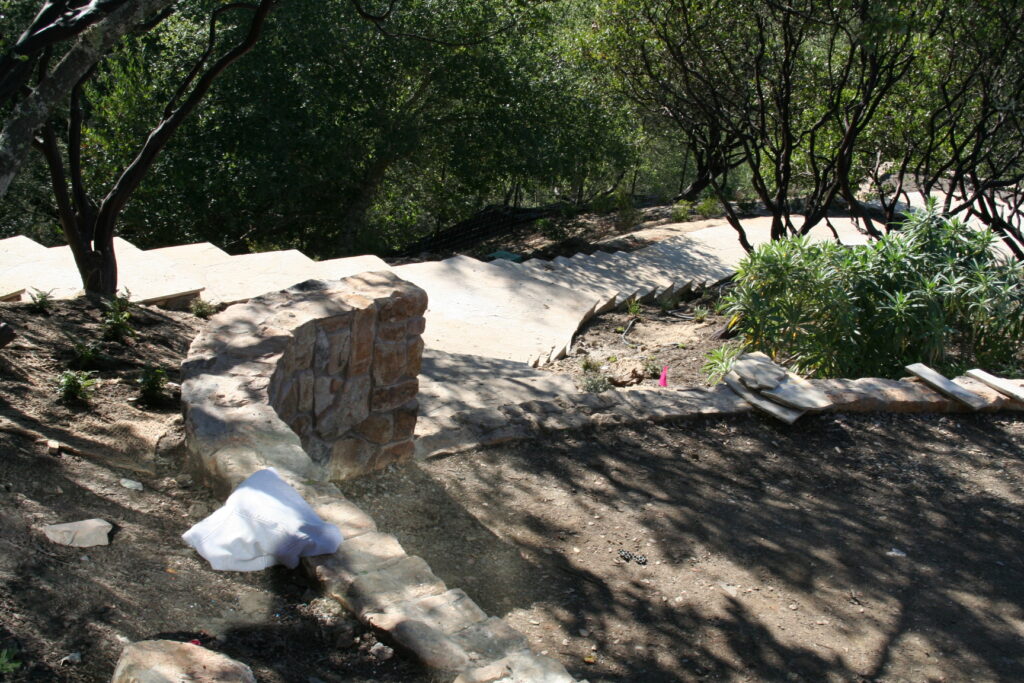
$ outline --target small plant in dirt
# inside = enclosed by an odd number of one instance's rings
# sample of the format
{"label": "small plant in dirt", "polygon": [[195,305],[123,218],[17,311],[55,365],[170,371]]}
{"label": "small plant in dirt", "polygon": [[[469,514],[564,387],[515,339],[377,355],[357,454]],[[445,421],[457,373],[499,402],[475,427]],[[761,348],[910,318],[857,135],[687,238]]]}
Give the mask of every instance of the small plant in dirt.
{"label": "small plant in dirt", "polygon": [[0,649],[0,674],[11,674],[16,672],[21,667],[21,663],[15,660],[17,652],[11,649]]}
{"label": "small plant in dirt", "polygon": [[598,371],[600,366],[598,362],[588,355],[582,358],[581,363],[581,368],[584,373],[594,372]]}
{"label": "small plant in dirt", "polygon": [[735,342],[729,342],[717,348],[710,351],[706,355],[706,360],[702,368],[708,385],[718,384],[730,372],[735,361],[744,351],[743,345]]}
{"label": "small plant in dirt", "polygon": [[617,356],[613,355],[608,357],[608,363],[616,363],[618,360]]}
{"label": "small plant in dirt", "polygon": [[621,334],[625,332],[625,326],[618,326],[614,328],[614,332]]}
{"label": "small plant in dirt", "polygon": [[1024,344],[1024,264],[1003,258],[993,247],[996,239],[991,232],[973,229],[958,220],[940,217],[933,208],[908,218],[902,229],[868,245],[847,247],[831,242],[812,243],[805,238],[786,239],[763,245],[741,263],[729,301],[734,328],[749,348],[765,352],[801,373],[821,377],[901,377],[907,364],[922,362],[950,374],[966,366],[993,368],[1021,367]]}
{"label": "small plant in dirt", "polygon": [[721,216],[723,212],[720,202],[715,197],[707,197],[699,202],[694,209],[696,214],[705,218],[711,218]]}
{"label": "small plant in dirt", "polygon": [[209,302],[197,297],[190,302],[190,312],[196,317],[204,320],[208,319],[216,313],[216,307]]}
{"label": "small plant in dirt", "polygon": [[99,342],[93,341],[91,342],[74,342],[72,350],[73,356],[70,364],[73,369],[84,370],[94,369],[104,358]]}
{"label": "small plant in dirt", "polygon": [[662,367],[654,356],[649,356],[643,359],[643,371],[645,376],[652,378],[660,377]]}
{"label": "small plant in dirt", "polygon": [[59,376],[57,382],[57,391],[58,399],[64,403],[82,403],[87,402],[95,387],[97,380],[92,377],[92,373],[85,371],[65,370]]}
{"label": "small plant in dirt", "polygon": [[675,345],[677,349],[685,349],[687,348],[687,344],[683,342],[679,342]]}
{"label": "small plant in dirt", "polygon": [[159,403],[165,399],[165,390],[167,382],[167,374],[165,370],[157,367],[148,366],[143,369],[142,374],[137,381],[140,392],[140,399],[143,403],[151,405]]}
{"label": "small plant in dirt", "polygon": [[635,299],[631,299],[627,302],[626,309],[629,316],[635,317],[640,315],[642,311],[642,306],[639,300]]}
{"label": "small plant in dirt", "polygon": [[684,222],[689,221],[694,211],[695,203],[692,201],[684,200],[680,200],[673,206],[672,213],[672,219],[677,222]]}
{"label": "small plant in dirt", "polygon": [[103,339],[110,341],[122,342],[127,338],[135,335],[135,331],[132,325],[132,309],[134,305],[130,300],[130,293],[126,290],[123,295],[117,295],[104,303],[103,324]]}
{"label": "small plant in dirt", "polygon": [[29,307],[33,312],[45,315],[48,315],[51,311],[53,303],[52,290],[43,291],[33,287],[33,291],[29,293],[30,303]]}
{"label": "small plant in dirt", "polygon": [[704,306],[699,306],[694,309],[693,314],[693,318],[695,322],[700,323],[704,322],[710,314],[710,310]]}
{"label": "small plant in dirt", "polygon": [[582,381],[584,391],[588,393],[601,393],[611,388],[611,383],[607,377],[597,372],[590,372],[585,374]]}

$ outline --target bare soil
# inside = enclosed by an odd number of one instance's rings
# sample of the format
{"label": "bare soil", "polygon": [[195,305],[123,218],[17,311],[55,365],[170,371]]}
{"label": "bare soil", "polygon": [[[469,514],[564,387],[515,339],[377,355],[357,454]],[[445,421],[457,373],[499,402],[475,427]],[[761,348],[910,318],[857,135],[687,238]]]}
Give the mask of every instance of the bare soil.
{"label": "bare soil", "polygon": [[827,415],[808,417],[787,428],[755,416],[681,421],[670,425],[596,430],[448,456],[347,483],[346,492],[412,553],[421,554],[444,581],[463,588],[487,611],[504,616],[540,650],[563,661],[576,676],[592,681],[1024,681],[1024,420],[1016,413],[987,416]]}
{"label": "bare soil", "polygon": [[643,305],[634,313],[623,310],[612,311],[596,316],[586,323],[575,338],[570,352],[565,358],[547,365],[543,369],[573,377],[581,390],[588,390],[587,378],[597,375],[618,386],[657,387],[663,370],[669,388],[705,385],[708,379],[703,367],[707,361],[707,354],[727,343],[722,337],[729,318],[714,312],[719,297],[717,290],[709,290],[670,311],[664,311],[659,306]]}
{"label": "bare soil", "polygon": [[[139,307],[132,313],[137,335],[122,343],[104,342],[94,377],[99,381],[87,403],[63,404],[56,400],[56,376],[74,360],[73,343],[100,340],[102,311],[85,300],[55,302],[49,315],[34,313],[25,304],[0,304],[0,318],[16,328],[20,337],[0,351],[0,650],[20,665],[0,681],[108,681],[126,642],[155,638],[200,642],[250,665],[260,681],[425,681],[429,678],[411,660],[375,647],[377,639],[332,602],[315,594],[300,572],[280,568],[258,573],[214,572],[179,536],[219,504],[184,473],[180,409],[171,389],[158,405],[140,405],[136,382],[145,366],[162,367],[176,383],[180,361],[201,322],[190,315]],[[100,517],[115,526],[110,545],[78,550],[49,542],[39,529],[46,525]],[[35,435],[60,441],[83,455],[51,455]],[[133,491],[120,485],[123,477],[143,483],[144,491]],[[60,664],[72,652],[82,655],[79,664]]]}

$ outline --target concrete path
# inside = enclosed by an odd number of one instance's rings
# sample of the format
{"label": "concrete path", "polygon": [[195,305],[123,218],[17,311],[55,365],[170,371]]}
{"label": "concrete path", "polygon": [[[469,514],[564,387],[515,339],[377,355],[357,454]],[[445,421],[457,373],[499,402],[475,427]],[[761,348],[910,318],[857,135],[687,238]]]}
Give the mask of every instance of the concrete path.
{"label": "concrete path", "polygon": [[428,262],[399,266],[392,269],[399,276],[423,288],[428,294],[427,324],[424,339],[427,348],[450,353],[508,360],[534,365],[559,357],[570,345],[574,333],[599,302],[590,295],[537,279],[524,271],[511,271],[464,256],[458,256],[439,262]]}

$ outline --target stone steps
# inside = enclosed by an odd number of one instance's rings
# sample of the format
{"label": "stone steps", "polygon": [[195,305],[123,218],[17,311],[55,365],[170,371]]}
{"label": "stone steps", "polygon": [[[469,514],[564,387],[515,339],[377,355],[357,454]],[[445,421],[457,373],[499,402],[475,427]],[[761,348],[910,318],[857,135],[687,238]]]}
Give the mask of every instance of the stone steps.
{"label": "stone steps", "polygon": [[574,333],[599,302],[593,295],[539,279],[524,270],[512,270],[464,256],[458,256],[437,262],[427,262],[398,266],[392,269],[399,276],[419,286],[428,293],[427,327],[424,337],[426,348],[457,354],[515,361],[533,366],[561,357],[570,346]]}

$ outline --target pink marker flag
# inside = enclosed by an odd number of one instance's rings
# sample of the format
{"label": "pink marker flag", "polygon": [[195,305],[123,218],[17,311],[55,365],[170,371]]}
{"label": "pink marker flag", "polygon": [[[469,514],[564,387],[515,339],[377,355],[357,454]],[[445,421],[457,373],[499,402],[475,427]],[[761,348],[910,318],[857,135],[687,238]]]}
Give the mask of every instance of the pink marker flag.
{"label": "pink marker flag", "polygon": [[662,370],[660,378],[658,384],[662,387],[667,387],[667,378],[668,366],[664,366]]}

